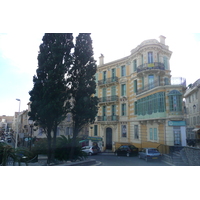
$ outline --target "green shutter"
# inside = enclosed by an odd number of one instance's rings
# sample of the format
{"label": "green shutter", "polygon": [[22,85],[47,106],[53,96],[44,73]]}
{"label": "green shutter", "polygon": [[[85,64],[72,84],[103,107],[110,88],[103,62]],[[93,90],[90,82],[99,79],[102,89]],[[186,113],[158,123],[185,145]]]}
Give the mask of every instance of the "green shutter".
{"label": "green shutter", "polygon": [[116,86],[112,86],[111,89],[111,96],[115,96],[116,94]]}
{"label": "green shutter", "polygon": [[153,129],[151,127],[149,130],[150,138],[150,140],[153,140]]}
{"label": "green shutter", "polygon": [[154,128],[154,141],[157,141],[157,128]]}

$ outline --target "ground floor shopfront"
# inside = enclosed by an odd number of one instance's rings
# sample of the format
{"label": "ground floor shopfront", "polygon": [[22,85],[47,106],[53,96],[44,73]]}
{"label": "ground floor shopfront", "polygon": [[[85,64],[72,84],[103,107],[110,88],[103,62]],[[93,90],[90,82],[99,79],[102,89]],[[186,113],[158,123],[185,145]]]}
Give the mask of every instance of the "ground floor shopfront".
{"label": "ground floor shopfront", "polygon": [[162,120],[155,120],[133,121],[111,123],[107,122],[99,123],[94,124],[94,132],[90,131],[90,136],[94,137],[98,137],[102,138],[101,144],[102,146],[102,151],[110,151],[114,152],[119,146],[127,144],[132,144],[139,148],[152,147],[157,148],[161,145],[174,146],[186,146],[186,127],[184,121],[172,121],[164,119]]}

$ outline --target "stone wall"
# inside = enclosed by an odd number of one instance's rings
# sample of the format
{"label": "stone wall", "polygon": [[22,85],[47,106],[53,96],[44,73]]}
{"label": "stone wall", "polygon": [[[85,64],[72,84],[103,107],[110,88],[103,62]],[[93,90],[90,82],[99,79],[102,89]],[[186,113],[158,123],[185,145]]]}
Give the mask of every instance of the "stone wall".
{"label": "stone wall", "polygon": [[186,158],[189,165],[190,166],[200,166],[200,150],[199,148],[189,147],[184,147],[182,150],[181,155],[185,160]]}

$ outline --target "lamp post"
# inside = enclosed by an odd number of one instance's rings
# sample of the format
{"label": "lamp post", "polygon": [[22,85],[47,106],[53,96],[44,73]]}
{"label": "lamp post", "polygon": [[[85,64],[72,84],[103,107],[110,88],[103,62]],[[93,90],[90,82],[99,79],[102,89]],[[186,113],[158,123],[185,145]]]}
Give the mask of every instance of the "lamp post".
{"label": "lamp post", "polygon": [[17,130],[15,144],[15,150],[17,147],[18,140],[19,130],[19,118],[20,110],[20,106],[21,100],[20,99],[16,99],[18,102],[19,100],[19,109],[17,119]]}
{"label": "lamp post", "polygon": [[31,152],[32,140],[32,133],[33,125],[33,121],[31,117],[30,116],[28,120],[31,130],[31,139],[29,140],[30,142],[30,150]]}

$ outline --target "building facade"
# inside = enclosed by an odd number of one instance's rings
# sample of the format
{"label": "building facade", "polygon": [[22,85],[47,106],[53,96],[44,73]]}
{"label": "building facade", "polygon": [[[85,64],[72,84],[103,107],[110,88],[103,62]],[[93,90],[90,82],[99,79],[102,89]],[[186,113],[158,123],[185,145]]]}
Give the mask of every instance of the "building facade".
{"label": "building facade", "polygon": [[199,79],[189,86],[184,95],[185,101],[186,120],[187,130],[187,141],[189,146],[191,146],[200,147],[200,106],[199,108],[200,102],[200,79]]}
{"label": "building facade", "polygon": [[132,50],[130,55],[112,62],[104,64],[104,56],[100,55],[96,76],[97,85],[96,94],[99,99],[99,108],[98,115],[95,122],[91,127],[90,132],[90,136],[98,137],[102,138],[103,150],[114,150],[123,144],[133,144],[139,148],[146,147],[157,147],[161,145],[175,146],[182,146],[186,145],[186,130],[183,111],[183,95],[186,88],[186,83],[184,78],[171,78],[170,59],[172,53],[167,45],[165,45],[165,37],[160,35],[160,41],[153,39],[144,41],[134,49]]}

